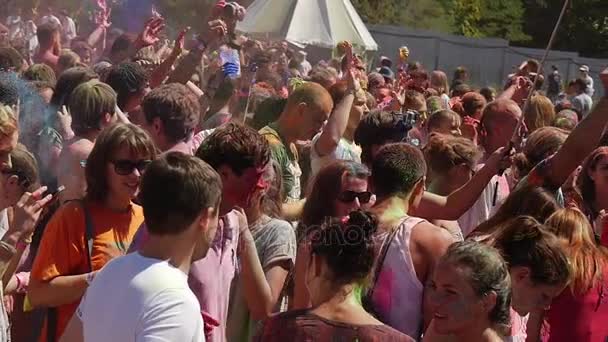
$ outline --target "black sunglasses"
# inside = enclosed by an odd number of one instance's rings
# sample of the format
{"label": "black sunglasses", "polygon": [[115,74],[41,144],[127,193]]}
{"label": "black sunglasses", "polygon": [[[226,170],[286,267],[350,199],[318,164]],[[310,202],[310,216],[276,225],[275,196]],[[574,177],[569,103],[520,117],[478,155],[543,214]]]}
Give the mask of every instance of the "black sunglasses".
{"label": "black sunglasses", "polygon": [[360,204],[368,204],[372,196],[372,193],[367,191],[366,192],[344,191],[338,195],[338,200],[344,203],[350,203],[354,201],[355,199],[359,199]]}
{"label": "black sunglasses", "polygon": [[151,160],[141,160],[137,161],[125,160],[117,160],[112,162],[114,165],[114,171],[118,174],[123,176],[130,175],[136,168],[141,174],[151,162]]}

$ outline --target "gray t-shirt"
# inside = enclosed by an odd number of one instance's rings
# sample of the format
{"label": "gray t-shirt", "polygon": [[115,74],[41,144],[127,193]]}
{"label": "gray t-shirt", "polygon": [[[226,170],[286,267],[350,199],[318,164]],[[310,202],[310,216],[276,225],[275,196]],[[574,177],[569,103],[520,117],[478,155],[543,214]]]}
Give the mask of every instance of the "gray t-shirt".
{"label": "gray t-shirt", "polygon": [[[294,266],[296,253],[296,238],[294,229],[289,223],[285,221],[264,216],[260,219],[259,223],[250,226],[260,261],[263,269],[267,271],[272,264],[281,261],[289,261],[290,267]],[[243,291],[238,274],[232,282],[228,320],[226,332],[229,341],[250,341],[257,329],[258,322],[251,319],[249,310],[245,300]],[[274,311],[279,311],[282,301],[280,297]]]}

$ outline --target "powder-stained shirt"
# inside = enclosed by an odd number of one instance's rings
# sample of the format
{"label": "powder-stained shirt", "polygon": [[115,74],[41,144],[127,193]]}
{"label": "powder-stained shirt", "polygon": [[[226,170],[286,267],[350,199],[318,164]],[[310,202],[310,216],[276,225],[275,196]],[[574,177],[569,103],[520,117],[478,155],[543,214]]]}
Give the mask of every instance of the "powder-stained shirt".
{"label": "powder-stained shirt", "polygon": [[284,196],[287,202],[295,202],[301,200],[301,180],[302,172],[298,163],[298,153],[295,144],[286,145],[278,130],[276,123],[272,123],[260,130],[260,134],[268,140],[270,146],[272,157],[280,166],[282,172]]}

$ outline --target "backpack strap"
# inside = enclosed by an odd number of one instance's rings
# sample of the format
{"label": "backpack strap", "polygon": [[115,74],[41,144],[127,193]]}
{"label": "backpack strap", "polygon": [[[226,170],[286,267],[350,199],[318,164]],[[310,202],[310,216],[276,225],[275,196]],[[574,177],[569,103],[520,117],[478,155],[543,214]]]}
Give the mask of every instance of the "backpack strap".
{"label": "backpack strap", "polygon": [[376,286],[383,265],[385,260],[388,253],[389,248],[398,232],[402,229],[400,224],[399,226],[392,230],[384,239],[375,262],[374,267],[374,273],[369,286],[362,299],[362,303],[365,309],[379,319],[378,314],[373,307],[372,301],[374,290]]}
{"label": "backpack strap", "polygon": [[[92,220],[89,209],[84,200],[77,200],[83,211],[85,222],[85,248],[87,255],[87,259],[88,269],[93,272],[92,265],[92,253],[94,236],[94,228]],[[47,342],[55,342],[58,341],[56,337],[57,333],[58,315],[56,307],[51,307],[47,309]]]}

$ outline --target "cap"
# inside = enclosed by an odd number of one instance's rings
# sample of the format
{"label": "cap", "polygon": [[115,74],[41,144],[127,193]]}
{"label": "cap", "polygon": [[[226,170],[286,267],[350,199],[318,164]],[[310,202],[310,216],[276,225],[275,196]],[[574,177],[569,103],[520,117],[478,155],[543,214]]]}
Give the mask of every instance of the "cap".
{"label": "cap", "polygon": [[391,67],[392,65],[392,60],[389,58],[385,56],[381,56],[380,59],[380,64],[383,66]]}
{"label": "cap", "polygon": [[390,68],[386,67],[381,67],[379,71],[379,75],[380,74],[385,78],[392,80],[394,79],[394,73]]}
{"label": "cap", "polygon": [[305,57],[307,56],[307,52],[303,51],[304,50],[300,50],[296,52],[298,53],[297,54],[301,56]]}
{"label": "cap", "polygon": [[588,66],[586,65],[582,65],[579,69],[580,71],[585,72],[589,72],[590,70]]}

